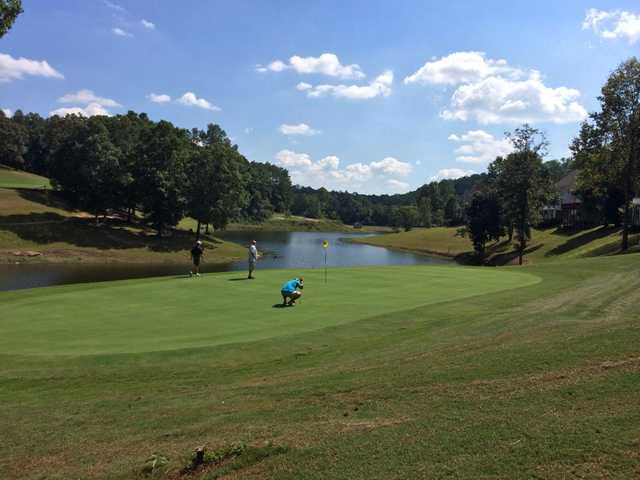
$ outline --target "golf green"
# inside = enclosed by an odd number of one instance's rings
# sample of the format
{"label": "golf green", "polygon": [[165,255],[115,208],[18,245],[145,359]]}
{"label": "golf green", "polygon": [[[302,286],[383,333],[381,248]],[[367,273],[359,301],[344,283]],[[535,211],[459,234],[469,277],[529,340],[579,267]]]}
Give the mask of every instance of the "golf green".
{"label": "golf green", "polygon": [[[75,285],[0,293],[0,350],[6,354],[52,354],[75,355],[113,353],[131,353],[190,348],[263,339],[323,328],[401,310],[534,284],[540,280],[536,276],[514,271],[476,268],[413,266],[332,269],[325,285],[322,270],[299,272],[277,270],[259,271],[256,280],[246,280],[242,272],[204,275],[200,278],[174,277]],[[301,273],[305,278],[304,297],[295,307],[281,308],[280,286],[287,280]]]}

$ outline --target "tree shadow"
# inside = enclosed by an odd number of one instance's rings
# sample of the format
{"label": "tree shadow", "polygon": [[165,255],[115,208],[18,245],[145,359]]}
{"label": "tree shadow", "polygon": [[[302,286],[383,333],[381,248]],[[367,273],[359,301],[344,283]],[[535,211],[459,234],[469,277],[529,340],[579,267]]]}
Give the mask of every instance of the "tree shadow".
{"label": "tree shadow", "polygon": [[[612,234],[620,231],[620,227],[603,227],[595,230],[589,230],[579,235],[573,237],[569,239],[564,243],[555,247],[546,253],[545,256],[548,257],[562,254],[586,245],[594,241],[611,235]],[[566,233],[557,230],[553,234],[566,235],[575,235],[575,230],[570,233]],[[602,247],[598,247],[597,251]]]}
{"label": "tree shadow", "polygon": [[[491,257],[487,263],[488,265],[497,266],[502,266],[512,264],[519,258],[519,253],[517,249],[516,249],[503,253],[499,253]],[[524,250],[524,256],[528,255],[538,250],[544,246],[542,242],[541,244],[534,245],[529,247]]]}

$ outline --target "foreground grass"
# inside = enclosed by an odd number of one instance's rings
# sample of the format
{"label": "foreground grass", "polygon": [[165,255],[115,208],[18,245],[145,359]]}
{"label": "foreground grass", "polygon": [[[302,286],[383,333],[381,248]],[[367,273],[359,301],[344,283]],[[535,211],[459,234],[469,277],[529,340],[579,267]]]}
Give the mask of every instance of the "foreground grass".
{"label": "foreground grass", "polygon": [[[537,263],[552,259],[565,259],[591,257],[618,253],[621,239],[621,229],[613,227],[607,228],[597,227],[578,231],[564,231],[554,228],[534,231],[532,240],[527,249],[525,257],[528,263]],[[473,252],[469,239],[457,236],[457,227],[438,227],[429,229],[419,228],[410,231],[352,240],[356,242],[415,252],[457,258],[463,262],[468,261]],[[516,246],[506,241],[488,244],[488,264],[503,265],[513,263],[517,257]],[[630,237],[630,243],[635,246],[631,250],[638,250],[637,246],[640,236],[636,234]]]}
{"label": "foreground grass", "polygon": [[38,175],[22,171],[10,169],[10,168],[0,165],[0,188],[19,188],[42,189],[50,189],[51,185],[49,179]]}
{"label": "foreground grass", "polygon": [[[61,287],[0,295],[2,337],[9,336],[0,363],[0,436],[12,440],[0,443],[0,478],[141,478],[146,459],[154,452],[169,461],[156,477],[177,479],[193,448],[204,443],[213,451],[228,451],[225,445],[243,441],[250,453],[188,478],[271,478],[294,479],[359,478],[632,478],[638,476],[640,365],[639,349],[640,255],[614,257],[552,262],[516,270],[421,268],[376,274],[377,269],[345,270],[336,287],[318,285],[313,272],[308,275],[307,297],[293,309],[272,309],[284,272],[263,272],[255,282],[226,282],[227,275],[212,275],[192,280],[172,279],[84,287]],[[192,348],[199,338],[215,339],[216,331],[231,340],[235,329],[247,334],[247,341]],[[104,315],[102,324],[92,320],[101,307],[114,310],[113,302],[129,304],[128,324],[116,315]],[[173,323],[154,328],[159,303],[172,310]],[[237,300],[236,326],[222,319],[228,297]],[[167,350],[169,343],[148,350],[161,335],[180,350]],[[262,321],[274,335],[256,335],[255,324]],[[504,279],[516,289],[484,290],[489,282],[505,289]],[[461,282],[453,297],[443,282]],[[74,325],[85,309],[86,332]],[[430,291],[446,294],[434,303]],[[542,281],[520,283],[531,275]],[[395,301],[386,311],[374,308]],[[368,295],[369,276],[375,289]],[[139,324],[148,326],[147,339]]]}
{"label": "foreground grass", "polygon": [[[71,210],[52,192],[0,188],[0,263],[29,262],[73,263],[188,263],[190,250],[195,237],[187,231],[177,231],[170,237],[156,238],[155,232],[139,224],[131,225],[113,220],[97,226],[91,216],[85,213]],[[246,257],[245,249],[241,246],[212,237],[205,237],[206,261],[212,263],[225,263]],[[39,255],[32,257],[31,252]]]}

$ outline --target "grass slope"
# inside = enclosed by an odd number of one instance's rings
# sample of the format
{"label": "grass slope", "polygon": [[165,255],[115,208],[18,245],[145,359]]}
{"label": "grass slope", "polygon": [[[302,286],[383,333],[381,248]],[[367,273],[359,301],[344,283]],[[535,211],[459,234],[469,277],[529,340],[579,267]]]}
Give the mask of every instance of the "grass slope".
{"label": "grass slope", "polygon": [[[554,259],[584,258],[618,253],[621,239],[620,228],[605,228],[597,227],[578,231],[564,231],[557,229],[534,230],[532,240],[526,252],[526,261],[534,263]],[[418,228],[411,231],[357,239],[352,241],[391,248],[458,258],[463,260],[473,252],[469,239],[456,236],[457,227],[438,227],[428,229]],[[514,262],[517,257],[514,245],[504,241],[488,245],[488,261],[493,264],[502,265]],[[638,250],[637,246],[640,235],[631,235],[630,241],[633,246],[632,250]]]}
{"label": "grass slope", "polygon": [[50,189],[51,185],[49,179],[38,175],[22,171],[11,169],[0,165],[0,188],[17,188],[40,189]]}
{"label": "grass slope", "polygon": [[381,268],[331,269],[329,282],[324,285],[322,272],[314,269],[306,274],[306,290],[300,308],[281,308],[280,286],[298,272],[266,270],[261,272],[259,281],[248,281],[242,272],[208,275],[199,278],[171,277],[143,280],[86,284],[1,294],[0,317],[4,319],[0,326],[0,351],[15,354],[83,354],[137,352],[195,347],[247,341],[297,333],[355,321],[381,314],[448,300],[458,299],[534,283],[538,278],[525,273],[449,267],[385,267]]}
{"label": "grass slope", "polygon": [[[330,285],[348,289],[351,282],[359,282],[358,294],[343,297],[321,287],[311,273],[306,299],[293,309],[262,310],[277,301],[277,283],[263,272],[255,282],[224,282],[227,276],[210,275],[194,281],[178,280],[142,282],[147,298],[136,290],[136,282],[94,286],[96,291],[67,287],[2,294],[0,327],[14,345],[4,342],[0,364],[0,437],[0,470],[0,478],[92,478],[117,479],[144,478],[140,471],[152,452],[170,461],[155,478],[177,478],[194,447],[203,444],[216,451],[235,441],[245,442],[252,453],[188,478],[259,478],[295,479],[516,478],[637,478],[640,440],[640,358],[637,351],[640,338],[640,254],[614,257],[551,262],[516,270],[543,279],[520,288],[488,292],[481,295],[444,297],[440,303],[423,302],[430,289],[440,284],[442,272],[458,272],[461,289],[474,270],[434,268],[376,276],[375,269],[358,270]],[[238,305],[237,328],[256,338],[243,322],[259,322],[261,315],[270,315],[269,325],[279,336],[252,341],[154,352],[86,354],[90,351],[129,350],[134,342],[148,350],[151,342],[135,325],[145,320],[150,337],[162,334],[176,347],[199,337],[215,337],[218,327],[229,335],[236,326],[224,325],[214,311],[223,309],[229,295]],[[131,305],[129,322],[118,336],[92,319],[101,306],[114,310],[113,301]],[[155,317],[144,312],[159,303],[175,313],[172,324],[155,329]],[[294,322],[321,321],[323,308],[326,328],[295,332]],[[391,291],[366,293],[369,275],[373,286],[386,281],[398,288]],[[193,312],[218,304],[209,315],[195,323]],[[84,319],[87,328],[66,329],[59,315],[65,312],[74,328]],[[196,304],[175,308],[186,300],[190,288],[198,291]],[[512,270],[478,269],[484,275],[510,275]],[[384,312],[376,306],[395,299],[401,300]],[[475,277],[474,288],[491,280]],[[422,285],[414,290],[407,278]],[[65,301],[75,296],[78,306]]]}
{"label": "grass slope", "polygon": [[[69,210],[66,206],[54,193],[0,188],[0,263],[28,262],[63,262],[108,263],[112,262],[141,263],[189,263],[189,251],[194,241],[194,235],[179,230],[171,237],[157,238],[152,230],[138,224],[129,224],[111,219],[108,223],[97,226],[91,216],[83,212]],[[213,237],[206,237],[205,244],[207,251],[205,261],[213,263],[229,262],[246,256],[245,248]],[[21,255],[25,251],[34,251],[42,254],[32,258]]]}

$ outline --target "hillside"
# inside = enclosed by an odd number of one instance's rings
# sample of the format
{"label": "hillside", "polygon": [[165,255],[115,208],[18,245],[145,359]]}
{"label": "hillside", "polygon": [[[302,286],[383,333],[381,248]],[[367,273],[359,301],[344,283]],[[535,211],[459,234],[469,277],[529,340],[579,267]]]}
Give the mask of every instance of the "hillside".
{"label": "hillside", "polygon": [[51,186],[49,179],[44,177],[23,171],[11,169],[0,164],[0,188],[19,188],[42,189],[49,189]]}
{"label": "hillside", "polygon": [[[525,259],[527,263],[537,263],[557,259],[585,258],[618,253],[620,242],[620,229],[613,227],[607,228],[598,227],[577,231],[564,231],[557,229],[534,230],[532,240],[526,251]],[[455,258],[464,263],[471,261],[472,249],[469,239],[457,236],[457,227],[439,227],[429,229],[419,228],[409,231],[359,239],[353,241],[384,247]],[[517,257],[515,246],[505,241],[489,244],[487,264],[504,265],[512,263]],[[640,235],[635,234],[630,237],[633,251],[639,250]]]}
{"label": "hillside", "polygon": [[[0,263],[31,262],[66,262],[103,263],[119,262],[138,263],[176,263],[189,262],[189,252],[195,237],[187,231],[176,230],[171,237],[156,238],[154,231],[140,224],[129,224],[117,218],[110,218],[107,222],[96,225],[92,216],[84,212],[70,210],[54,192],[23,189],[0,188]],[[244,247],[208,236],[203,239],[207,250],[206,261],[212,263],[224,263],[245,257]]]}

